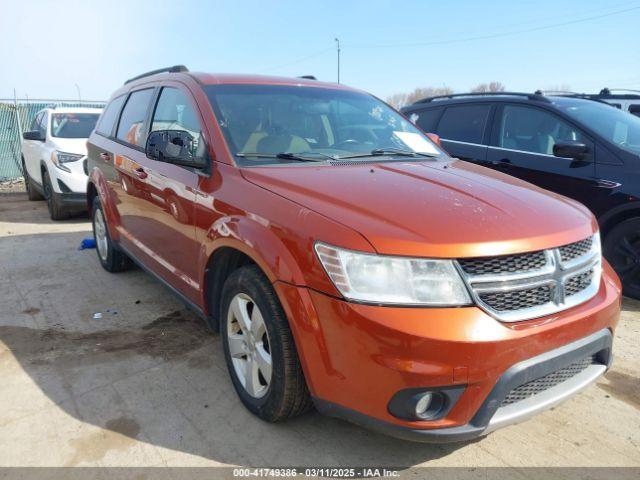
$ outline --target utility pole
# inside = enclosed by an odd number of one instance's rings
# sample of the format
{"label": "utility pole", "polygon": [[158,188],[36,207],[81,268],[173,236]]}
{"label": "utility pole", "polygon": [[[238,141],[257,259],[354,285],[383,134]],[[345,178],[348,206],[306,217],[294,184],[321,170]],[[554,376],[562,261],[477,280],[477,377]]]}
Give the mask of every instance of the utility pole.
{"label": "utility pole", "polygon": [[78,84],[76,83],[74,83],[75,87],[77,91],[79,103],[81,103],[82,102],[81,97],[80,88]]}
{"label": "utility pole", "polygon": [[335,40],[337,51],[337,83],[340,83],[340,52],[341,52],[339,39],[337,37],[333,40]]}

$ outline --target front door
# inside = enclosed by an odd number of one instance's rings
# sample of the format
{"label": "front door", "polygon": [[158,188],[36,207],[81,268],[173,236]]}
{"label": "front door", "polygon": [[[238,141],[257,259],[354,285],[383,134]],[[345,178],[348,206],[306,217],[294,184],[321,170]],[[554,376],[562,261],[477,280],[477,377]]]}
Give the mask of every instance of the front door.
{"label": "front door", "polygon": [[[200,177],[197,170],[147,158],[145,152],[137,151],[122,164],[123,179],[128,178],[130,182],[129,216],[123,222],[141,254],[151,261],[156,272],[170,284],[194,302],[199,302],[199,291],[198,264],[199,246],[196,240],[195,223],[195,203]],[[143,147],[149,132],[159,130],[186,130],[204,146],[200,117],[188,91],[179,86],[164,86],[155,98],[148,127],[140,127],[140,137],[131,139]]]}
{"label": "front door", "polygon": [[[549,190],[575,199],[588,206],[599,188],[595,182],[595,158],[593,141],[572,124],[564,120],[557,115],[545,109],[517,104],[507,104],[499,107],[496,116],[492,137],[487,156],[488,165],[495,169],[522,179]],[[557,157],[553,155],[553,144],[567,141],[575,141],[585,143],[591,152],[582,160]]]}

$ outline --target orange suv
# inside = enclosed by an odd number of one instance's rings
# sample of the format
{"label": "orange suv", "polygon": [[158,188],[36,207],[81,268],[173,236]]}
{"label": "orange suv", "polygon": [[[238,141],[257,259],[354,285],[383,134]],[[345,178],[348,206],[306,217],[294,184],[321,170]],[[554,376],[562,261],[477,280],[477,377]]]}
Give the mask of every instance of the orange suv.
{"label": "orange suv", "polygon": [[320,411],[405,439],[439,442],[466,440],[519,421],[560,402],[596,380],[610,366],[613,333],[620,311],[620,281],[601,256],[598,226],[592,214],[580,204],[492,170],[449,157],[436,142],[379,99],[355,89],[308,79],[192,73],[180,65],[132,78],[113,95],[88,142],[88,199],[100,263],[111,273],[127,268],[134,261],[169,287],[220,334],[231,380],[244,406],[265,421],[278,421],[303,413],[314,405]]}

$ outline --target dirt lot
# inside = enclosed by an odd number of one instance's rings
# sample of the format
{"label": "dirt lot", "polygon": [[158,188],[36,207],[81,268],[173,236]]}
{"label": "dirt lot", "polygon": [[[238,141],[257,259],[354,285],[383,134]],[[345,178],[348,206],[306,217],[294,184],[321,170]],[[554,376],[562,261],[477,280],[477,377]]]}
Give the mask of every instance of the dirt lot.
{"label": "dirt lot", "polygon": [[[81,240],[91,235],[87,218],[54,223],[48,219],[44,202],[27,202],[25,194],[0,194],[0,451],[0,466],[195,466],[229,464],[251,466],[320,465],[355,466],[505,466],[519,469],[525,466],[640,466],[640,302],[625,300],[623,316],[616,337],[614,366],[604,379],[568,402],[523,424],[498,431],[481,440],[464,444],[438,446],[409,443],[382,436],[314,413],[283,424],[267,425],[249,414],[237,400],[226,371],[218,337],[212,334],[162,286],[140,269],[112,276],[101,269],[94,250],[77,250]],[[92,318],[99,311],[103,318]]]}

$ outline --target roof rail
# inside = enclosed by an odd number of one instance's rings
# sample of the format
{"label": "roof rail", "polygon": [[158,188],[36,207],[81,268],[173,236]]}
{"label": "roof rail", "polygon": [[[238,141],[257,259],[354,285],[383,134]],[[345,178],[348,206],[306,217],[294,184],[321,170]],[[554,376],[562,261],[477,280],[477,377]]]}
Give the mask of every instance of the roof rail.
{"label": "roof rail", "polygon": [[149,76],[161,73],[170,73],[187,72],[189,71],[187,67],[183,65],[174,65],[174,66],[162,68],[150,71],[131,78],[125,81],[125,85],[136,80]]}
{"label": "roof rail", "polygon": [[640,93],[640,90],[633,89],[619,88],[608,88],[604,87],[599,93],[599,95],[604,96],[612,95],[612,92],[632,92],[637,94]]}
{"label": "roof rail", "polygon": [[546,102],[550,102],[543,95],[535,93],[533,94],[529,93],[515,92],[471,92],[469,93],[464,93],[444,95],[429,97],[419,100],[415,102],[416,104],[421,103],[426,103],[430,102],[434,100],[450,98],[470,97],[485,96],[522,96],[526,97],[531,100],[536,100]]}
{"label": "roof rail", "polygon": [[313,75],[303,75],[298,77],[298,78],[312,80],[317,80],[317,78]]}

